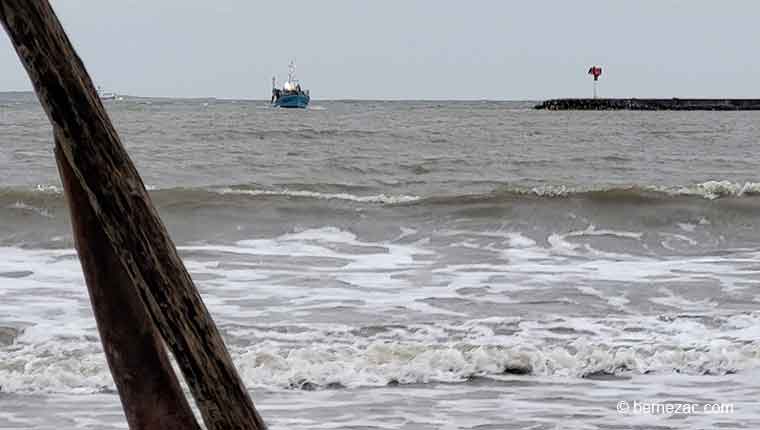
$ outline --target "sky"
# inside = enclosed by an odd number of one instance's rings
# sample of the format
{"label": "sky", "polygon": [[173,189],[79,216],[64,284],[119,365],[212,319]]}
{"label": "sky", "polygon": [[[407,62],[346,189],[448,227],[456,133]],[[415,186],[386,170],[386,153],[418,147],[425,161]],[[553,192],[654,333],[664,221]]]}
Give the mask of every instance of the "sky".
{"label": "sky", "polygon": [[[716,1],[712,0],[530,0],[458,0],[356,0],[292,1],[226,0],[222,1],[162,0],[154,2],[127,0],[52,0],[52,4],[96,84],[120,94],[139,96],[269,99],[272,75],[285,80],[289,60],[296,59],[299,80],[315,99],[400,99],[537,100],[559,97],[591,97],[593,80],[586,74],[591,64],[603,67],[598,89],[600,97],[760,97],[760,57],[757,53],[760,40],[760,2],[753,0]],[[0,91],[28,90],[32,88],[5,33],[0,36]]]}

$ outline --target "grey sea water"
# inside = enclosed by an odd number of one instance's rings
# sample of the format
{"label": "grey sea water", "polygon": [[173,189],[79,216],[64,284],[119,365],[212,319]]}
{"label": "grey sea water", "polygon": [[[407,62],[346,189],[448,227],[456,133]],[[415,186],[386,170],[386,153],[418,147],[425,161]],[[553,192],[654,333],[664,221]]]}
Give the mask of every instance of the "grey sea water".
{"label": "grey sea water", "polygon": [[[759,139],[757,112],[534,112],[529,102],[316,101],[309,110],[273,110],[262,101],[125,98],[105,105],[225,338],[256,404],[273,429],[495,429],[760,428],[760,326]],[[50,126],[32,93],[4,93],[0,101],[0,428],[126,428],[102,352],[70,231],[68,216],[53,159]],[[730,404],[731,410],[670,415],[618,409],[620,403]]]}

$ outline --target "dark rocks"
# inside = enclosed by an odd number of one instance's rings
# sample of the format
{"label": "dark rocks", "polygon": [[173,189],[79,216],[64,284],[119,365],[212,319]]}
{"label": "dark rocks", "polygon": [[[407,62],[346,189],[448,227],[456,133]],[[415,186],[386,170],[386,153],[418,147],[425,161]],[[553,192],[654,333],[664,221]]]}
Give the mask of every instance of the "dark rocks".
{"label": "dark rocks", "polygon": [[621,375],[614,372],[606,371],[596,371],[585,374],[582,378],[591,380],[602,381],[613,381],[630,380],[631,376]]}
{"label": "dark rocks", "polygon": [[509,365],[504,368],[503,373],[513,375],[528,375],[532,373],[532,367],[529,365]]}
{"label": "dark rocks", "polygon": [[697,110],[718,111],[760,110],[760,99],[680,99],[676,98],[668,99],[589,99],[553,99],[545,101],[535,106],[535,109],[558,110],[674,110],[693,111]]}

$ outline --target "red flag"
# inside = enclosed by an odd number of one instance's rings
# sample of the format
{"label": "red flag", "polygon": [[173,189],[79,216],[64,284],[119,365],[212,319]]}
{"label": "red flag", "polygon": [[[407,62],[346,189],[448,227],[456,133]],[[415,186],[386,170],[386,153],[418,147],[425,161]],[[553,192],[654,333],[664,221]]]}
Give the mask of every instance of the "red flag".
{"label": "red flag", "polygon": [[594,76],[594,80],[597,81],[599,76],[602,74],[602,69],[601,67],[593,66],[589,69],[588,74],[589,74]]}

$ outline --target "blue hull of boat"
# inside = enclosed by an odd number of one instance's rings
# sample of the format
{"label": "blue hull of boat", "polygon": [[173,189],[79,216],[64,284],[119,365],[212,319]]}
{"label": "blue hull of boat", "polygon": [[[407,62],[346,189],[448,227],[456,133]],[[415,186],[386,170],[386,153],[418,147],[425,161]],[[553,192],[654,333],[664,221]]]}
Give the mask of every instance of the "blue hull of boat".
{"label": "blue hull of boat", "polygon": [[275,107],[288,108],[305,108],[309,105],[310,97],[306,95],[285,95],[276,100],[273,104]]}

